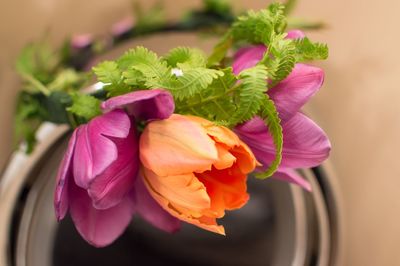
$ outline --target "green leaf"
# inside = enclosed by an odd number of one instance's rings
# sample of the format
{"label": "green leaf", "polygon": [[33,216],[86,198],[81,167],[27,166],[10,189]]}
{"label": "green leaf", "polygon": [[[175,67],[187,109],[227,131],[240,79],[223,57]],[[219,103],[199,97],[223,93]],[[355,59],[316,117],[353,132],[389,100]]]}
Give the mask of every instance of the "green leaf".
{"label": "green leaf", "polygon": [[172,67],[178,67],[182,69],[188,68],[188,67],[192,68],[197,67],[206,67],[206,60],[205,55],[203,51],[199,49],[186,47],[177,47],[171,50],[170,50],[168,54],[162,58]]}
{"label": "green leaf", "polygon": [[162,84],[164,88],[168,89],[173,94],[176,99],[180,100],[194,95],[200,93],[210,85],[213,81],[213,80],[225,74],[221,71],[199,67],[195,68],[184,70],[183,75],[176,77],[176,79],[169,82]]}
{"label": "green leaf", "polygon": [[285,39],[286,34],[275,35],[270,45],[268,52],[264,56],[260,63],[262,63],[267,66],[268,72],[268,76],[271,81],[269,85],[271,87],[275,86],[277,83],[287,77],[291,72],[294,67],[296,62],[295,55],[295,48],[293,40]]}
{"label": "green leaf", "polygon": [[107,96],[112,97],[128,93],[133,90],[123,82],[123,75],[118,65],[115,61],[105,61],[93,67],[93,71],[96,75],[99,81],[105,83],[104,89],[108,92]]}
{"label": "green leaf", "polygon": [[162,85],[167,83],[170,79],[172,75],[170,69],[164,61],[161,61],[155,53],[141,46],[140,46],[130,50],[121,57],[117,62],[120,69],[126,69],[123,74],[126,77],[130,77],[137,74],[138,70],[142,74],[145,85],[149,88],[158,88],[163,87]]}
{"label": "green leaf", "polygon": [[264,99],[267,88],[267,68],[263,65],[259,65],[245,70],[240,73],[239,78],[241,81],[239,88],[237,92],[238,94],[236,98],[237,104],[237,109],[234,113],[229,120],[229,125],[235,125],[249,120],[255,116],[260,109]]}
{"label": "green leaf", "polygon": [[328,47],[326,44],[318,43],[314,43],[310,41],[306,36],[305,38],[294,40],[295,50],[296,61],[301,62],[313,60],[324,60],[328,58],[329,52]]}
{"label": "green leaf", "polygon": [[42,118],[47,121],[58,124],[68,124],[69,122],[68,116],[66,108],[71,105],[71,99],[70,95],[66,92],[62,91],[53,91],[49,96],[45,96],[38,97],[41,104],[46,111],[46,115]]}
{"label": "green leaf", "polygon": [[72,106],[68,107],[67,110],[72,113],[88,121],[93,118],[101,114],[100,103],[102,102],[96,98],[92,96],[78,93],[75,92],[70,94],[71,96],[72,102]]}
{"label": "green leaf", "polygon": [[46,116],[46,111],[43,106],[37,98],[25,92],[21,92],[18,99],[15,118],[14,123],[14,141],[15,145],[19,143],[22,139],[27,145],[26,153],[31,153],[36,143],[36,139],[35,134],[37,127],[41,124],[42,117]]}
{"label": "green leaf", "polygon": [[283,136],[282,127],[280,123],[281,122],[277,111],[274,102],[266,95],[263,102],[261,111],[259,114],[260,117],[263,118],[268,128],[268,130],[272,137],[275,147],[275,158],[274,160],[266,171],[262,173],[258,173],[255,175],[257,178],[264,179],[269,177],[273,175],[278,168],[281,162],[282,158],[283,140]]}
{"label": "green leaf", "polygon": [[20,75],[28,75],[33,77],[42,83],[47,84],[52,78],[53,73],[56,69],[60,62],[60,57],[43,41],[35,44],[30,44],[23,48],[20,54],[17,59],[16,63],[16,67],[17,71]]}
{"label": "green leaf", "polygon": [[231,13],[231,7],[228,0],[203,0],[203,1],[205,8],[206,11],[215,13],[216,14],[224,15],[228,13]]}
{"label": "green leaf", "polygon": [[88,75],[84,73],[80,73],[75,70],[71,68],[67,68],[59,71],[56,75],[53,81],[47,86],[50,91],[62,91],[75,90],[80,89],[83,84],[88,80]]}
{"label": "green leaf", "polygon": [[233,72],[231,67],[219,70],[224,74],[217,77],[207,88],[196,94],[191,97],[187,98],[184,101],[176,100],[176,112],[184,114],[192,114],[206,118],[219,124],[226,124],[229,119],[236,110],[236,106],[234,102],[232,86],[237,82],[237,79]]}
{"label": "green leaf", "polygon": [[219,42],[213,49],[213,50],[212,54],[208,57],[207,64],[208,66],[219,65],[220,63],[225,57],[229,49],[232,47],[233,43],[233,36],[231,31],[228,31],[222,38]]}
{"label": "green leaf", "polygon": [[120,82],[122,78],[122,74],[118,67],[117,63],[113,61],[104,61],[97,65],[97,66],[93,67],[93,71],[96,75],[99,81],[106,83],[116,84],[120,83]]}
{"label": "green leaf", "polygon": [[232,26],[232,33],[235,41],[243,41],[256,44],[261,43],[269,45],[274,35],[277,34],[283,33],[286,27],[286,18],[284,15],[284,4],[274,3],[267,8],[256,12],[252,10],[248,11],[246,15],[240,16],[236,22]]}

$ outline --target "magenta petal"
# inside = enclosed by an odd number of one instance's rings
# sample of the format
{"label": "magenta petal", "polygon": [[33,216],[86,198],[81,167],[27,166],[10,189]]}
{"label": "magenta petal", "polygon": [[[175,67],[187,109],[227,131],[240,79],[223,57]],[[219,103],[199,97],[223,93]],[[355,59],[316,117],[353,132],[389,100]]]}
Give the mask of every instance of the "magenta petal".
{"label": "magenta petal", "polygon": [[126,139],[120,139],[114,138],[113,141],[116,145],[118,153],[117,159],[103,172],[93,179],[89,186],[88,192],[93,201],[93,205],[98,209],[107,209],[114,206],[120,202],[129,191],[131,191],[134,185],[139,166],[138,144],[138,140],[135,129],[133,127]]}
{"label": "magenta petal", "polygon": [[286,38],[289,39],[300,39],[305,37],[305,35],[303,31],[299,30],[291,30],[287,32],[287,34]]}
{"label": "magenta petal", "polygon": [[280,167],[277,172],[273,175],[273,178],[298,185],[308,191],[312,191],[312,188],[309,182],[299,175],[294,169],[284,168]]}
{"label": "magenta petal", "polygon": [[173,99],[171,93],[165,90],[159,89],[153,89],[151,90],[145,90],[137,91],[126,94],[120,96],[114,97],[102,103],[101,108],[106,111],[126,107],[129,115],[133,115],[136,119],[141,120],[166,119],[173,113],[175,107]]}
{"label": "magenta petal", "polygon": [[70,187],[70,213],[75,226],[82,237],[93,246],[102,247],[109,245],[121,235],[129,224],[132,218],[134,211],[134,202],[129,193],[118,205],[106,210],[101,210],[95,209],[92,205],[92,201],[85,190],[74,185]]}
{"label": "magenta petal", "polygon": [[296,64],[296,65],[290,75],[273,88],[268,91],[268,94],[275,104],[279,113],[283,123],[287,121],[298,112],[303,105],[319,90],[322,85],[324,78],[324,73],[322,69],[313,66],[302,64]]}
{"label": "magenta petal", "polygon": [[69,203],[68,190],[69,183],[72,177],[72,157],[73,157],[76,140],[76,129],[72,135],[69,141],[68,146],[61,163],[58,172],[56,180],[56,187],[54,197],[54,205],[56,216],[58,221],[62,220],[65,216],[68,210]]}
{"label": "magenta petal", "polygon": [[160,229],[171,233],[175,232],[179,230],[181,226],[181,222],[176,218],[172,216],[163,209],[153,198],[149,193],[143,182],[142,177],[139,175],[135,184],[134,196],[136,205],[135,209],[138,214],[147,221],[154,226]]}
{"label": "magenta petal", "polygon": [[122,110],[114,110],[114,111],[104,114],[93,119],[87,124],[80,126],[77,135],[76,147],[74,158],[74,178],[77,185],[83,188],[88,188],[90,183],[96,176],[100,174],[116,160],[118,156],[118,153],[116,145],[109,137],[122,138],[126,138],[129,133],[131,125],[130,117]]}
{"label": "magenta petal", "polygon": [[238,50],[234,57],[234,61],[232,65],[233,71],[236,75],[238,74],[245,69],[250,68],[256,65],[263,57],[267,49],[264,45],[258,45],[254,46],[249,46],[242,48]]}
{"label": "magenta petal", "polygon": [[281,166],[293,168],[299,168],[314,167],[320,164],[329,157],[329,155],[331,148],[331,144],[325,132],[313,121],[302,113],[298,113],[283,125],[284,143],[283,150],[283,154]]}
{"label": "magenta petal", "polygon": [[[296,113],[295,116],[283,125],[283,133],[284,141],[281,166],[292,168],[304,168],[313,167],[318,165],[328,158],[331,147],[329,140],[324,131],[309,118],[301,113]],[[267,127],[261,118],[256,117],[251,120],[243,124],[236,127],[235,131],[238,135],[252,150],[258,160],[266,167],[275,159],[275,150],[272,138],[268,131]]]}

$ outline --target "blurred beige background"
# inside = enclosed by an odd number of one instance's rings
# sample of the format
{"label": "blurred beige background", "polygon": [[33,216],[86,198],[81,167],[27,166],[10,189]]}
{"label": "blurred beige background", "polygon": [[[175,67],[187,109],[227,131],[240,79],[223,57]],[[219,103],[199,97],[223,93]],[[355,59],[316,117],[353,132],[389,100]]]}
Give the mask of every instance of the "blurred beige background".
{"label": "blurred beige background", "polygon": [[[309,34],[313,39],[330,43],[330,60],[321,64],[326,71],[326,80],[324,88],[313,100],[310,106],[320,124],[330,136],[333,144],[332,160],[341,186],[345,208],[346,238],[345,265],[400,265],[400,253],[397,249],[400,245],[400,176],[398,151],[400,147],[400,91],[398,85],[400,66],[400,54],[398,50],[400,39],[399,31],[400,19],[398,12],[400,8],[400,0],[357,0],[351,1],[301,0],[295,14],[299,16],[324,20],[330,27],[318,33]],[[18,52],[26,42],[39,39],[47,29],[51,32],[50,39],[54,45],[58,45],[67,35],[88,32],[103,33],[109,29],[110,25],[131,12],[131,0],[123,0],[82,1],[76,0],[14,0],[1,2],[0,8],[0,170],[4,167],[12,148],[12,121],[15,97],[17,93],[18,80],[13,70],[13,63]],[[190,7],[200,6],[201,0],[166,0],[168,16],[173,17]],[[253,0],[233,1],[237,7],[247,7],[260,8],[266,6],[269,1]],[[146,1],[147,6],[156,1]]]}

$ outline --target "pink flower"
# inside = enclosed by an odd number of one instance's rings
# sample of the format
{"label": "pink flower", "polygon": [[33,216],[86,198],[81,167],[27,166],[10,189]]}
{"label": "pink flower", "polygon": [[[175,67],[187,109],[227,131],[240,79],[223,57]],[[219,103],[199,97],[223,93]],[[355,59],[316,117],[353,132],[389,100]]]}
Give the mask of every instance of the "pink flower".
{"label": "pink flower", "polygon": [[[297,168],[305,168],[317,166],[329,156],[331,145],[328,138],[322,129],[309,118],[300,112],[300,108],[317,92],[322,85],[324,77],[323,70],[316,67],[303,64],[296,64],[291,74],[277,85],[269,90],[268,94],[275,103],[282,122],[284,141],[281,165],[273,177],[297,184],[308,190],[312,190],[310,184],[293,170]],[[266,126],[261,118],[257,117],[243,124],[236,127],[235,131],[244,142],[251,148],[257,159],[266,167],[274,160],[275,154],[275,150],[272,138]],[[267,48],[261,45],[242,48],[236,53],[233,65],[233,70],[237,74],[243,70],[256,65],[262,57]],[[288,33],[288,37],[295,38],[300,38],[304,36],[301,31],[293,31]]]}
{"label": "pink flower", "polygon": [[[157,227],[170,232],[176,231],[180,225],[178,221],[162,209],[149,194],[143,183],[142,178],[137,178],[140,163],[138,149],[138,135],[136,131],[135,120],[151,120],[168,118],[174,110],[174,104],[172,96],[165,90],[148,90],[146,91],[138,91],[110,99],[102,104],[102,108],[108,112],[93,119],[88,123],[80,126],[73,132],[57,176],[57,185],[55,193],[54,203],[57,219],[62,220],[69,211],[76,228],[83,238],[93,245],[99,247],[108,245],[121,235],[130,222],[134,213],[137,213]],[[122,107],[126,107],[127,112],[121,109]]]}

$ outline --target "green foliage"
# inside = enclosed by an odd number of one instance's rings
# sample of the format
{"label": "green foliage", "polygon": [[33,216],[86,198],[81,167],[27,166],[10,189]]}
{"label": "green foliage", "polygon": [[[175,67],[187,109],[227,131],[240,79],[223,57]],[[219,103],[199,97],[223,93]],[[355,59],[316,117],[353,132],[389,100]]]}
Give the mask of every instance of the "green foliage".
{"label": "green foliage", "polygon": [[231,7],[228,0],[203,0],[203,1],[205,8],[206,11],[211,12],[218,14],[224,15],[224,14],[232,12],[231,11]]}
{"label": "green foliage", "polygon": [[191,67],[206,67],[206,62],[207,64],[206,58],[204,52],[199,49],[186,47],[179,47],[172,49],[164,58],[164,60],[172,67],[178,67],[182,69],[188,68]]}
{"label": "green foliage", "polygon": [[328,47],[326,44],[318,43],[314,43],[310,41],[306,36],[305,38],[294,40],[296,61],[301,62],[313,60],[324,60],[328,58],[329,52]]}
{"label": "green foliage", "polygon": [[280,81],[287,77],[291,72],[296,62],[295,57],[295,47],[293,43],[293,40],[285,39],[286,34],[282,34],[274,37],[274,38],[269,47],[268,52],[264,56],[260,63],[264,64],[268,70],[268,76],[271,81],[269,85],[271,87],[275,85]]}
{"label": "green foliage", "polygon": [[93,67],[93,71],[96,75],[99,81],[105,83],[104,89],[109,93],[107,95],[110,97],[121,95],[130,92],[131,88],[126,84],[123,81],[122,73],[117,63],[113,61],[105,61]]}
{"label": "green foliage", "polygon": [[77,90],[81,88],[83,84],[87,83],[88,80],[90,76],[86,74],[77,72],[77,71],[71,68],[67,68],[65,69],[60,69],[53,79],[47,86],[48,90],[51,91],[68,91]]}
{"label": "green foliage", "polygon": [[231,31],[228,31],[217,44],[213,49],[213,50],[212,54],[208,57],[208,60],[207,65],[210,66],[217,65],[221,63],[224,59],[225,58],[228,51],[232,46],[233,44],[233,36]]}
{"label": "green foliage", "polygon": [[252,10],[248,11],[246,15],[242,16],[239,16],[237,21],[233,24],[231,29],[234,40],[240,40],[245,41],[249,43],[258,43],[269,44],[275,34],[281,33],[285,30],[286,26],[286,18],[284,15],[284,5],[277,3],[269,5],[268,9],[264,9],[257,12]]}
{"label": "green foliage", "polygon": [[262,109],[259,115],[262,119],[263,118],[268,128],[269,132],[273,138],[274,146],[275,144],[275,158],[274,160],[266,171],[262,173],[257,173],[256,176],[257,178],[264,179],[273,175],[278,168],[282,159],[283,140],[283,136],[282,127],[280,123],[281,122],[277,111],[274,102],[267,97],[269,96],[265,96],[262,106]]}
{"label": "green foliage", "polygon": [[176,100],[176,113],[192,114],[206,118],[217,123],[225,125],[237,108],[233,97],[234,85],[237,81],[237,77],[233,73],[231,67],[219,70],[224,74],[218,76],[218,78],[214,79],[207,89],[205,89],[194,95],[184,100]]}
{"label": "green foliage", "polygon": [[72,93],[71,96],[72,101],[72,105],[66,109],[68,110],[68,111],[88,121],[93,118],[101,114],[100,103],[102,102],[96,98],[92,96],[78,93]]}
{"label": "green foliage", "polygon": [[[19,74],[23,76],[29,76],[33,77],[41,83],[47,84],[46,83],[50,82],[59,63],[59,59],[54,51],[50,49],[48,45],[43,41],[36,44],[30,44],[23,48],[17,59],[16,64],[16,69]],[[33,90],[33,92],[39,92],[34,90]]]}
{"label": "green foliage", "polygon": [[139,71],[141,75],[141,80],[144,81],[144,85],[148,88],[162,88],[164,84],[168,83],[172,75],[169,67],[168,67],[166,62],[160,60],[157,55],[153,52],[143,47],[140,46],[130,50],[121,57],[117,62],[121,70],[122,69],[126,69],[123,73],[124,77],[130,76],[137,75]]}
{"label": "green foliage", "polygon": [[176,77],[176,79],[166,83],[164,83],[162,87],[166,88],[173,94],[175,99],[181,100],[200,93],[205,89],[209,87],[213,80],[219,78],[217,77],[223,76],[223,72],[217,70],[198,67],[199,68],[195,68],[184,70],[183,75]]}
{"label": "green foliage", "polygon": [[38,99],[32,95],[26,92],[22,92],[19,96],[18,99],[16,111],[16,115],[14,119],[14,140],[15,144],[19,143],[22,140],[24,140],[26,144],[26,151],[28,154],[32,152],[35,144],[36,143],[35,132],[40,123],[42,118],[46,112]]}
{"label": "green foliage", "polygon": [[105,61],[95,66],[97,67],[93,67],[93,71],[96,75],[98,80],[104,83],[114,83],[118,84],[121,80],[122,78],[122,74],[118,67],[117,63],[113,61]]}
{"label": "green foliage", "polygon": [[233,126],[251,119],[255,116],[260,109],[264,99],[267,88],[267,70],[265,66],[261,65],[256,66],[245,70],[240,73],[239,78],[241,81],[236,93],[237,95],[236,100],[237,104],[237,108],[229,120],[229,124]]}

